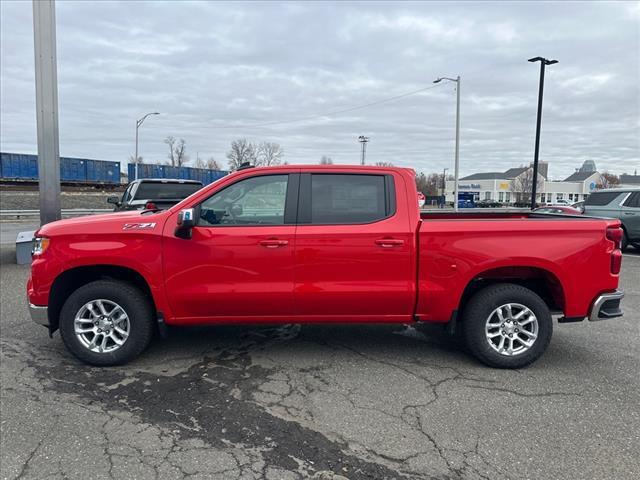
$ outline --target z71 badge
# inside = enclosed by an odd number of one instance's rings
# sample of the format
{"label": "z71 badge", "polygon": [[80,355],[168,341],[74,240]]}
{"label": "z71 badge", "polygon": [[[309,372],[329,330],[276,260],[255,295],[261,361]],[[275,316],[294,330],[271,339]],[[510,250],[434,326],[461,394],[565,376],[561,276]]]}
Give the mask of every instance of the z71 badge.
{"label": "z71 badge", "polygon": [[128,223],[123,225],[123,230],[135,230],[148,229],[152,229],[155,227],[156,223]]}

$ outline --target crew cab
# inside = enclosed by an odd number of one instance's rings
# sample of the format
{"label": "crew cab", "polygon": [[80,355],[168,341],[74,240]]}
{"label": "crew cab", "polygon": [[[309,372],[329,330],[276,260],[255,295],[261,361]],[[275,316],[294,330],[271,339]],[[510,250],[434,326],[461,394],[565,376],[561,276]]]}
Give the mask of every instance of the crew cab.
{"label": "crew cab", "polygon": [[231,324],[334,323],[437,323],[462,336],[471,353],[490,367],[521,368],[539,358],[551,340],[554,314],[563,322],[610,319],[622,315],[620,305],[623,293],[618,290],[622,233],[619,220],[520,212],[419,212],[414,172],[405,168],[356,166],[289,166],[247,168],[218,180],[165,211],[132,211],[69,219],[46,224],[37,232],[27,290],[32,320],[48,327],[51,334],[59,328],[64,345],[81,360],[92,365],[119,365],[141,354],[156,331],[165,332],[168,326]]}
{"label": "crew cab", "polygon": [[149,209],[165,209],[176,204],[204,186],[200,181],[177,179],[139,179],[131,182],[124,191],[122,197],[111,196],[106,199],[108,203],[114,204],[114,211]]}

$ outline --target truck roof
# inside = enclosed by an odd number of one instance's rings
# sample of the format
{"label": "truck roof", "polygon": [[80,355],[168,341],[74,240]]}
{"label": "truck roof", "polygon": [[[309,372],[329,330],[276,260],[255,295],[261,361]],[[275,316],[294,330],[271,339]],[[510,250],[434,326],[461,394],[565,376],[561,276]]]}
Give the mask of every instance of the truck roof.
{"label": "truck roof", "polygon": [[146,178],[134,180],[130,183],[174,183],[189,184],[193,184],[202,185],[202,182],[196,180],[182,179],[178,179],[156,178]]}

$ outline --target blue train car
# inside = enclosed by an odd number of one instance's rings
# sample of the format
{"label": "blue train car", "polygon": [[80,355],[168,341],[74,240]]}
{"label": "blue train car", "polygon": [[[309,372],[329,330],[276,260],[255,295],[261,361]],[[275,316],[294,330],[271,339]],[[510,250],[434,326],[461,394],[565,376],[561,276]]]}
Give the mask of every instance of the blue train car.
{"label": "blue train car", "polygon": [[114,162],[104,161],[85,159],[86,169],[86,181],[89,183],[97,183],[120,184],[120,162]]}
{"label": "blue train car", "polygon": [[[60,157],[60,181],[81,184],[120,184],[120,162],[104,161],[69,157]],[[38,181],[38,159],[37,155],[0,152],[0,178],[8,180],[27,181]]]}
{"label": "blue train car", "polygon": [[33,155],[8,153],[2,152],[0,155],[0,177],[8,179],[38,180],[38,167],[37,156]]}
{"label": "blue train car", "polygon": [[[165,178],[191,180],[196,180],[201,182],[205,185],[209,184],[228,174],[228,171],[221,171],[187,167],[174,167],[166,165],[150,164],[140,164],[138,168],[138,178]],[[128,164],[128,173],[129,181],[133,181],[136,178],[135,173],[135,166],[132,164]]]}

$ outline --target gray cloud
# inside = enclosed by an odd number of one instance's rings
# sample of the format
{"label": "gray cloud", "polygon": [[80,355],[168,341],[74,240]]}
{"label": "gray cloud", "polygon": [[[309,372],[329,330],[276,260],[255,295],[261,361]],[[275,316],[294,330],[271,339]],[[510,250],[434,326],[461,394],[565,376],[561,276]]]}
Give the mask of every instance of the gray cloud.
{"label": "gray cloud", "polygon": [[[640,169],[640,8],[636,2],[392,3],[293,3],[57,2],[60,132],[60,154],[124,161],[133,151],[134,119],[149,111],[163,112],[141,127],[140,151],[146,161],[165,161],[164,136],[185,137],[191,158],[214,156],[226,164],[225,154],[232,139],[243,136],[253,140],[271,140],[283,144],[289,163],[316,163],[322,155],[332,156],[336,163],[357,163],[359,154],[358,135],[369,134],[368,162],[384,161],[432,172],[453,165],[455,91],[451,83],[404,98],[339,115],[257,128],[246,126],[303,118],[420,89],[440,75],[462,75],[461,173],[503,169],[532,161],[539,66],[525,61],[536,54],[560,59],[560,63],[548,69],[544,108],[541,157],[551,163],[551,175],[558,179],[569,174],[586,159],[594,159],[600,168],[619,173]],[[1,2],[1,150],[36,152],[33,46],[31,2]]]}

